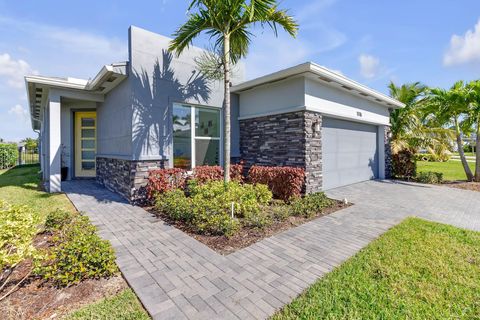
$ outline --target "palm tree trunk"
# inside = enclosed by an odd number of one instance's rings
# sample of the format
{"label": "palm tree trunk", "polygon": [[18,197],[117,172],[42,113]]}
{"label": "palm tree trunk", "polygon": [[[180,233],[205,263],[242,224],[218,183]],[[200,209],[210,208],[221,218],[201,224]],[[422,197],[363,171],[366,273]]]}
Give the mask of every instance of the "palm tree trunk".
{"label": "palm tree trunk", "polygon": [[230,104],[230,39],[228,34],[224,34],[224,55],[223,59],[224,67],[224,137],[223,156],[224,178],[225,183],[229,182],[230,178],[230,137],[231,133]]}
{"label": "palm tree trunk", "polygon": [[476,157],[475,174],[475,180],[476,182],[480,182],[480,154],[479,150],[480,144],[480,116],[478,119],[477,117],[476,140],[475,153]]}
{"label": "palm tree trunk", "polygon": [[455,119],[456,140],[460,158],[468,181],[473,181],[473,175],[471,170],[466,159],[463,147],[462,139],[457,117]]}

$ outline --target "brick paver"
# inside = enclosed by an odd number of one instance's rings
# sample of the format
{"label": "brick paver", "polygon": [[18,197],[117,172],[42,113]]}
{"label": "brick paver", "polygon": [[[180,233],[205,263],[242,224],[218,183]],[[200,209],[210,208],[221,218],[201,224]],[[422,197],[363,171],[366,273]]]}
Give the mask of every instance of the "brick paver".
{"label": "brick paver", "polygon": [[119,196],[99,186],[92,181],[62,182],[62,187],[77,209],[87,213],[103,238],[110,240],[116,252],[118,265],[124,276],[150,314],[155,319],[264,319],[289,302],[315,281],[353,255],[391,227],[408,216],[415,216],[474,230],[480,230],[480,197],[478,193],[442,187],[384,181],[372,181],[328,191],[328,196],[339,199],[346,199],[355,205],[268,238],[226,256],[222,256],[179,230],[162,222],[139,207],[132,206]]}

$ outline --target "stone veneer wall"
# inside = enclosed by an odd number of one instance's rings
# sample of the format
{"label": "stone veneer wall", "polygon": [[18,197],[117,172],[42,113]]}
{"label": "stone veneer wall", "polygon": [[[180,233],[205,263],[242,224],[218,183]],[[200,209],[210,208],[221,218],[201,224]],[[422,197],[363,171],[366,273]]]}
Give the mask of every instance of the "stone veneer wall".
{"label": "stone veneer wall", "polygon": [[390,133],[391,129],[389,126],[385,126],[384,134],[385,152],[385,178],[387,179],[391,179],[392,177],[392,159],[391,142]]}
{"label": "stone veneer wall", "polygon": [[101,157],[97,157],[96,162],[96,180],[107,188],[121,195],[131,202],[141,202],[145,197],[143,190],[148,181],[148,171],[157,169],[164,168],[165,160],[129,160]]}
{"label": "stone veneer wall", "polygon": [[322,165],[321,142],[321,131],[314,132],[314,127],[317,121],[321,129],[321,114],[307,111],[294,112],[261,117],[249,119],[240,120],[240,149],[241,157],[248,169],[251,165],[284,166],[300,167],[306,170],[306,193],[320,191],[322,187]]}

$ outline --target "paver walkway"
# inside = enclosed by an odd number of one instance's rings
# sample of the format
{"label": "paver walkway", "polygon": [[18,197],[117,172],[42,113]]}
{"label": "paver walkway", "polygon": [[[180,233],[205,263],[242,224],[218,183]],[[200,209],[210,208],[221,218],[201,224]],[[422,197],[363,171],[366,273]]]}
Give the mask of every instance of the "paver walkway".
{"label": "paver walkway", "polygon": [[154,319],[264,319],[289,302],[316,280],[353,255],[388,229],[408,216],[414,215],[427,219],[480,231],[480,194],[470,191],[414,184],[372,181],[328,191],[328,196],[340,199],[346,198],[355,205],[263,240],[227,256],[220,255],[184,233],[152,216],[141,208],[132,206],[117,195],[89,181],[65,182],[62,187],[79,211],[87,212],[94,224],[98,226],[102,237],[111,241],[117,255],[117,262],[124,276]]}

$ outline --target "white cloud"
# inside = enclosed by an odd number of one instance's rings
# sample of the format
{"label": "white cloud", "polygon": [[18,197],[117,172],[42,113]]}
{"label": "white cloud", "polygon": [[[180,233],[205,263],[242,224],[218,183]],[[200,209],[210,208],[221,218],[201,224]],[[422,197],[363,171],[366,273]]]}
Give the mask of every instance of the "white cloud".
{"label": "white cloud", "polygon": [[360,68],[360,72],[362,76],[368,79],[371,79],[375,77],[379,74],[380,70],[380,61],[377,57],[370,55],[365,54],[361,54],[358,59],[359,60]]}
{"label": "white cloud", "polygon": [[[127,44],[119,39],[115,38],[111,38],[96,34],[73,28],[63,27],[39,23],[0,16],[0,26],[14,29],[23,32],[36,39],[42,40],[49,44],[50,50],[56,47],[70,52],[75,55],[84,54],[89,55],[93,55],[92,59],[112,59],[121,56],[125,59],[127,58]],[[109,62],[116,62],[115,60]]]}
{"label": "white cloud", "polygon": [[5,54],[0,54],[0,77],[5,78],[8,85],[15,88],[24,88],[24,76],[30,74],[35,74],[38,72],[32,69],[30,65],[25,61],[21,59],[17,60],[13,59],[8,53],[3,53]]}
{"label": "white cloud", "polygon": [[8,110],[9,115],[10,114],[16,115],[19,119],[20,119],[27,122],[29,119],[29,113],[27,109],[22,106],[18,104]]}
{"label": "white cloud", "polygon": [[443,63],[445,66],[449,66],[470,63],[480,63],[480,19],[475,26],[473,30],[469,30],[462,36],[456,35],[454,34],[451,38],[449,47],[443,58]]}

